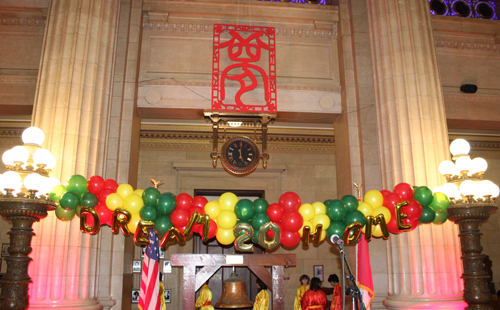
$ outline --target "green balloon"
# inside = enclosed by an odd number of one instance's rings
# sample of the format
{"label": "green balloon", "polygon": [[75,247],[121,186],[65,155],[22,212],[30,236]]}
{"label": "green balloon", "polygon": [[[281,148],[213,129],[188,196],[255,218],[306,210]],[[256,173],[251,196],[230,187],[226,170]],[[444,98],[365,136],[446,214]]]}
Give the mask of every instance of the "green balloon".
{"label": "green balloon", "polygon": [[158,200],[158,202],[156,206],[159,213],[163,215],[169,215],[175,210],[176,206],[176,201],[175,197],[176,196],[171,193],[165,193],[161,194]]}
{"label": "green balloon", "polygon": [[166,234],[169,229],[173,227],[173,225],[169,217],[165,215],[160,215],[162,216],[158,216],[154,222],[154,229],[156,232],[158,236],[162,237]]}
{"label": "green balloon", "polygon": [[433,197],[433,199],[429,206],[435,211],[447,210],[450,204],[450,201],[446,194],[444,194],[440,192],[436,192]]}
{"label": "green balloon", "polygon": [[77,217],[80,217],[81,215],[81,207],[79,204],[75,209],[75,213]]}
{"label": "green balloon", "polygon": [[345,203],[347,210],[348,213],[352,211],[356,211],[359,204],[359,202],[357,198],[355,196],[351,195],[345,195],[341,200]]}
{"label": "green balloon", "polygon": [[342,239],[346,226],[343,222],[339,221],[332,221],[330,224],[330,225],[326,231],[327,237],[329,241],[332,235],[338,235]]}
{"label": "green balloon", "polygon": [[362,226],[364,227],[366,223],[366,219],[364,215],[361,211],[356,210],[348,213],[345,218],[345,222],[346,226],[347,226],[352,223],[356,222],[361,223]]}
{"label": "green balloon", "polygon": [[437,211],[436,213],[436,216],[434,220],[433,221],[434,224],[442,224],[447,221],[448,216],[448,212],[445,210],[441,211]]}
{"label": "green balloon", "polygon": [[431,190],[426,186],[419,186],[414,192],[414,199],[418,201],[422,206],[427,206],[431,203],[433,199],[433,195]]}
{"label": "green balloon", "polygon": [[420,217],[419,216],[419,221],[422,223],[429,223],[433,221],[435,219],[436,215],[435,211],[428,206],[424,206],[426,207],[422,207],[422,213]]}
{"label": "green balloon", "polygon": [[345,204],[342,200],[335,199],[330,201],[326,204],[326,214],[330,219],[332,221],[339,221],[339,222],[344,220],[346,215],[347,215],[347,208]]}
{"label": "green balloon", "polygon": [[87,206],[93,208],[98,204],[98,199],[96,195],[92,193],[88,192],[84,194],[83,194],[80,200],[80,205],[83,206]]}
{"label": "green balloon", "polygon": [[79,197],[76,193],[68,191],[62,195],[59,202],[61,207],[68,210],[69,209],[74,210],[79,204]]}
{"label": "green balloon", "polygon": [[57,206],[55,210],[55,214],[58,219],[62,221],[69,221],[73,219],[75,215],[76,211],[73,209],[71,209],[67,210],[60,206]]}
{"label": "green balloon", "polygon": [[256,200],[253,203],[255,209],[255,213],[266,213],[267,209],[269,205],[269,203],[264,199],[261,198]]}
{"label": "green balloon", "polygon": [[253,202],[248,199],[242,199],[237,202],[234,209],[234,212],[239,220],[249,220],[254,216],[255,212],[255,208]]}
{"label": "green balloon", "polygon": [[154,207],[156,207],[159,199],[161,195],[157,188],[152,187],[148,187],[150,188],[145,189],[142,195],[142,198],[145,205],[150,205]]}
{"label": "green balloon", "polygon": [[52,191],[49,193],[49,197],[53,202],[57,202],[59,201],[61,196],[68,191],[66,187],[62,185],[58,185],[54,187],[53,187]]}
{"label": "green balloon", "polygon": [[270,221],[270,219],[268,215],[264,213],[258,213],[254,215],[251,220],[251,224],[254,230],[254,232],[258,232],[261,226],[265,224]]}
{"label": "green balloon", "polygon": [[258,231],[254,231],[252,238],[252,242],[255,244],[259,244],[259,242],[258,237],[259,233]]}
{"label": "green balloon", "polygon": [[148,205],[146,205],[142,207],[140,211],[140,215],[141,219],[146,221],[150,221],[154,222],[157,219],[158,215],[158,211],[154,206]]}
{"label": "green balloon", "polygon": [[326,200],[322,203],[325,205],[326,205],[332,201],[334,200],[331,199],[327,199],[329,200]]}
{"label": "green balloon", "polygon": [[68,180],[66,186],[68,190],[69,191],[77,193],[80,196],[88,192],[87,187],[87,182],[86,178],[80,175],[72,175]]}

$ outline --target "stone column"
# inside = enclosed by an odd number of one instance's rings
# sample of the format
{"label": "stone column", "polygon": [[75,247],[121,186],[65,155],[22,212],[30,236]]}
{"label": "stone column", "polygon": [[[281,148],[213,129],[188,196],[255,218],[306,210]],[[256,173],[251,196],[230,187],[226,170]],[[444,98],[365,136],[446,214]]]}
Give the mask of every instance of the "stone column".
{"label": "stone column", "polygon": [[[444,179],[439,175],[438,166],[441,161],[449,158],[446,120],[430,17],[428,0],[399,1],[395,0],[367,0],[367,12],[372,55],[372,66],[374,82],[383,189],[391,189],[400,182],[433,188],[443,183]],[[428,224],[419,226],[416,230],[391,236],[387,242],[389,289],[389,295],[383,304],[389,309],[463,309],[465,305],[462,299],[463,282],[460,278],[461,270],[459,241],[457,229],[453,223],[448,222],[443,225]]]}
{"label": "stone column", "polygon": [[[110,101],[111,75],[113,68],[117,24],[120,0],[51,0],[50,4],[33,113],[33,125],[41,128],[46,136],[44,147],[50,150],[58,160],[54,175],[64,182],[73,174],[80,174],[86,177],[105,174],[105,147],[108,134],[108,122]],[[35,226],[36,236],[33,240],[32,262],[29,272],[33,280],[30,290],[30,308],[79,309],[102,309],[103,305],[97,300],[98,283],[97,272],[101,258],[98,254],[101,247],[108,247],[100,237],[80,233],[78,220],[67,222],[58,221],[52,212],[49,217]],[[107,306],[114,304],[110,296]]]}

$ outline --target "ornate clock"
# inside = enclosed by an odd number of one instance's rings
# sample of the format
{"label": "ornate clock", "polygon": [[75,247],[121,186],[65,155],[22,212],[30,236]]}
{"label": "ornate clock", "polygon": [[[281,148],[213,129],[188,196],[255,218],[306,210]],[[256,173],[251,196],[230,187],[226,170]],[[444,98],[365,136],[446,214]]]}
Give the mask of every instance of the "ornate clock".
{"label": "ornate clock", "polygon": [[221,160],[223,168],[232,175],[241,176],[247,175],[253,172],[257,167],[260,159],[259,148],[252,139],[244,136],[237,136],[226,141],[222,147],[221,152]]}

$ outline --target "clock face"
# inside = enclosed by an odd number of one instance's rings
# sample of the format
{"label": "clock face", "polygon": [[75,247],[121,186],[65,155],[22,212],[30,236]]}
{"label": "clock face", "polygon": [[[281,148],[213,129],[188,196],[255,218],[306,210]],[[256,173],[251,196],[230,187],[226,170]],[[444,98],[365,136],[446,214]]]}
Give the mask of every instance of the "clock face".
{"label": "clock face", "polygon": [[250,138],[241,136],[242,137],[234,137],[230,139],[223,145],[221,153],[222,160],[222,164],[225,170],[231,174],[236,175],[247,175],[253,172],[257,167],[260,157],[258,148],[254,141]]}

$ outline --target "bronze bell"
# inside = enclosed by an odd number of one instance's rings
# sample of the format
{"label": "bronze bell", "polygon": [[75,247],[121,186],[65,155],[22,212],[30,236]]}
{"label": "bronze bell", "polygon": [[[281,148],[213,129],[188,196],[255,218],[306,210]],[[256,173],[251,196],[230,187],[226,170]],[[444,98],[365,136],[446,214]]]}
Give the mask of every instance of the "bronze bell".
{"label": "bronze bell", "polygon": [[238,278],[237,274],[233,271],[228,279],[224,280],[222,289],[222,293],[220,298],[217,302],[214,307],[217,308],[248,308],[253,307],[253,303],[249,299],[246,294],[245,288],[245,284],[242,280]]}

